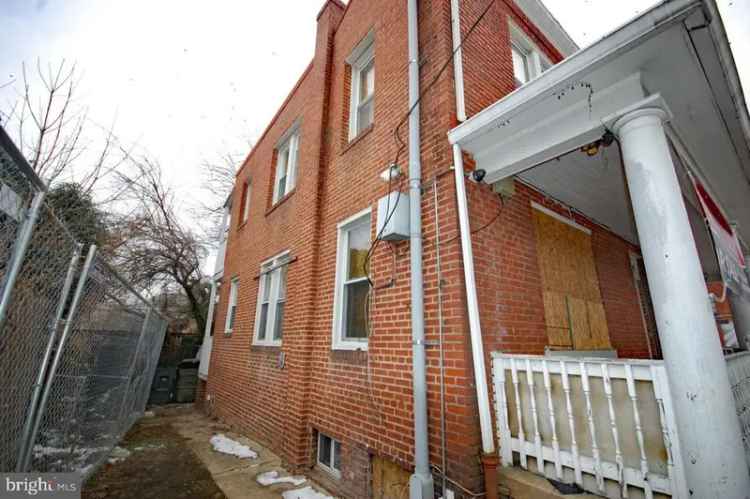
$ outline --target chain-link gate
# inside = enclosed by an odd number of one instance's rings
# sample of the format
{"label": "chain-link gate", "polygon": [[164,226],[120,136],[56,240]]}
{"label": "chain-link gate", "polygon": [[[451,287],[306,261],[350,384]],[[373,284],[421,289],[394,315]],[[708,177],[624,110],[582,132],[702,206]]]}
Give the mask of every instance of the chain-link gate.
{"label": "chain-link gate", "polygon": [[82,248],[44,199],[47,190],[0,127],[0,471],[79,472],[86,476],[101,463],[124,434],[144,411],[167,325],[166,320],[97,254],[96,247]]}

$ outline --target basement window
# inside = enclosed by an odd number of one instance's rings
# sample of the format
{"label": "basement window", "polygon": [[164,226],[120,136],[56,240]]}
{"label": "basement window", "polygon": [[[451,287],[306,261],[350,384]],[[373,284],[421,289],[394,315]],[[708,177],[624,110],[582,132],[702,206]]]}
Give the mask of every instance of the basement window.
{"label": "basement window", "polygon": [[374,96],[375,76],[374,53],[374,35],[371,31],[357,46],[346,61],[351,67],[351,86],[350,91],[351,97],[349,123],[349,141],[353,139],[374,123]]}
{"label": "basement window", "polygon": [[225,335],[231,335],[235,324],[238,297],[239,279],[240,278],[236,277],[231,280],[230,289],[230,294],[228,304],[227,314],[225,324]]}
{"label": "basement window", "polygon": [[317,462],[318,466],[335,477],[340,479],[341,473],[341,443],[338,441],[320,432],[318,434],[318,445]]}
{"label": "basement window", "polygon": [[366,260],[370,247],[371,211],[369,208],[338,224],[338,243],[334,305],[333,348],[347,350],[367,350],[367,338],[366,309],[370,287],[366,269]]}
{"label": "basement window", "polygon": [[273,204],[277,203],[294,189],[296,183],[299,140],[299,131],[297,126],[296,126],[285,134],[277,148],[276,161],[276,169],[273,194]]}
{"label": "basement window", "polygon": [[515,83],[517,88],[522,86],[538,76],[551,67],[551,63],[541,52],[538,48],[521,29],[511,22],[509,26],[511,51]]}
{"label": "basement window", "polygon": [[287,276],[289,257],[289,253],[285,252],[262,263],[259,279],[259,291],[256,315],[254,340],[253,345],[280,346],[283,334],[283,326],[287,289]]}

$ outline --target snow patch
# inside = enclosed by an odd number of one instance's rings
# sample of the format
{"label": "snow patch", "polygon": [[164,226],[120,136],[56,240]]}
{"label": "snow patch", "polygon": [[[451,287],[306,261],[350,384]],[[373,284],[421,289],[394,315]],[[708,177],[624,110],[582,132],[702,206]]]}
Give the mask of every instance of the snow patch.
{"label": "snow patch", "polygon": [[218,452],[235,456],[242,459],[248,459],[246,458],[254,459],[258,457],[258,454],[247,446],[231,439],[222,434],[217,434],[210,439],[213,449]]}
{"label": "snow patch", "polygon": [[76,472],[80,474],[82,476],[86,476],[93,470],[94,466],[95,465],[92,464],[85,466],[76,470]]}
{"label": "snow patch", "polygon": [[115,464],[119,462],[123,461],[128,458],[132,453],[127,449],[117,446],[112,451],[107,461],[111,464]]}
{"label": "snow patch", "polygon": [[282,498],[285,499],[334,499],[330,496],[325,495],[314,490],[312,487],[309,486],[304,488],[295,490],[287,491],[282,493]]}
{"label": "snow patch", "polygon": [[256,477],[256,481],[263,486],[268,486],[280,483],[288,483],[298,487],[306,481],[306,478],[301,476],[293,477],[295,476],[279,477],[279,471],[268,471],[260,474]]}

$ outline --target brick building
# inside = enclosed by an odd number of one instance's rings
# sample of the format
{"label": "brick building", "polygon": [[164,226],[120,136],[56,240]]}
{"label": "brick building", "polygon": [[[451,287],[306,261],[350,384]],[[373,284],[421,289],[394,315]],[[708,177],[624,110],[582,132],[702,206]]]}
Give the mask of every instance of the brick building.
{"label": "brick building", "polygon": [[[303,469],[345,497],[398,497],[399,476],[406,481],[414,463],[409,241],[381,241],[377,244],[378,201],[393,191],[386,212],[407,201],[408,26],[406,1],[327,0],[318,15],[314,58],[238,172],[228,218],[223,269],[217,269],[216,303],[210,351],[205,350],[199,399],[207,410],[278,452],[290,468]],[[597,457],[595,466],[561,464],[559,453],[567,436],[556,434],[555,407],[560,416],[565,406],[551,400],[563,393],[554,376],[567,377],[538,359],[597,358],[603,408],[613,392],[627,395],[634,378],[612,374],[612,389],[605,364],[614,372],[635,373],[635,381],[657,384],[656,378],[639,378],[639,360],[626,365],[611,359],[649,359],[657,373],[663,367],[657,321],[630,207],[607,207],[609,183],[597,178],[582,178],[583,198],[546,173],[550,163],[577,155],[570,168],[585,168],[590,160],[618,171],[622,168],[616,147],[597,135],[537,162],[500,179],[477,142],[462,144],[466,171],[482,169],[487,180],[466,182],[470,234],[461,231],[454,154],[457,136],[479,122],[510,94],[520,94],[592,53],[590,48],[559,64],[578,49],[538,0],[418,1],[421,100],[422,224],[429,444],[438,494],[444,471],[451,491],[465,497],[483,492],[482,438],[471,336],[471,300],[475,292],[488,382],[494,389],[492,419],[502,443],[514,433],[524,449],[500,449],[506,465],[516,463],[528,469],[525,441],[555,449],[555,459],[537,459],[540,474],[548,464],[561,481],[576,481],[588,489],[593,479],[604,493],[617,483]],[[707,281],[722,280],[698,211],[687,206]],[[613,442],[600,444],[601,460],[620,463],[620,483],[631,450],[614,435]],[[458,100],[454,76],[452,19],[461,25],[462,92]],[[464,243],[470,240],[477,285],[467,286]],[[641,415],[644,427],[668,428],[656,412]],[[615,198],[628,198],[622,175],[617,173]],[[402,173],[385,182],[380,175],[394,164]],[[629,484],[648,489],[648,470]],[[577,80],[568,93],[586,91],[585,80]],[[491,351],[506,354],[500,368]],[[518,387],[537,395],[521,400]],[[664,460],[664,483],[673,483]],[[500,412],[519,414],[514,424]],[[552,417],[551,429],[538,419]],[[577,417],[568,406],[571,428]],[[638,422],[632,434],[644,435]]]}

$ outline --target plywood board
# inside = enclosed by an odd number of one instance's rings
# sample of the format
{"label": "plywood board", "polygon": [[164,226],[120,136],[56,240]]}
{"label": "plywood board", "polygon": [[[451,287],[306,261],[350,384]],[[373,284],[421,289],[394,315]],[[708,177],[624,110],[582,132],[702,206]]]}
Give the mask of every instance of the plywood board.
{"label": "plywood board", "polygon": [[564,294],[551,291],[544,291],[543,296],[544,300],[545,320],[549,344],[551,347],[569,348],[573,347],[566,296]]}
{"label": "plywood board", "polygon": [[372,461],[372,485],[373,499],[408,499],[409,495],[409,483],[410,473],[394,462],[378,456],[373,456]]}
{"label": "plywood board", "polygon": [[579,350],[595,350],[611,348],[607,324],[598,280],[590,234],[563,222],[539,210],[532,210],[536,229],[538,258],[543,288],[545,315],[549,345],[553,347],[571,348]]}

